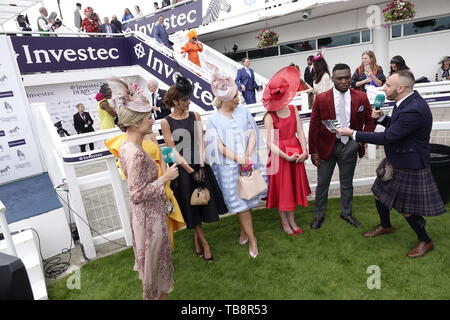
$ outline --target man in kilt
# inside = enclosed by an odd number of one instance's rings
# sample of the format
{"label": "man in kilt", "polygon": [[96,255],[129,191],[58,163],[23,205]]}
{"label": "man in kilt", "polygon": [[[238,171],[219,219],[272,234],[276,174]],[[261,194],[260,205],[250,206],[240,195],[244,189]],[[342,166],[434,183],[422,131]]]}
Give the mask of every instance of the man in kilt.
{"label": "man in kilt", "polygon": [[388,99],[396,102],[390,117],[386,115],[380,110],[373,110],[372,116],[380,124],[387,128],[382,132],[369,132],[355,131],[348,128],[338,129],[339,134],[353,137],[356,141],[380,145],[384,145],[387,162],[387,166],[391,165],[393,170],[392,178],[378,176],[372,188],[376,201],[376,206],[380,219],[380,225],[373,230],[362,234],[367,237],[372,237],[390,233],[394,231],[390,221],[390,210],[393,208],[404,216],[408,223],[417,235],[419,241],[416,245],[407,255],[412,258],[422,256],[433,249],[433,242],[426,232],[424,216],[436,216],[447,212],[430,169],[430,154],[429,143],[433,120],[430,108],[425,100],[413,89],[415,81],[414,75],[408,70],[403,70],[397,72],[388,78],[384,90]]}

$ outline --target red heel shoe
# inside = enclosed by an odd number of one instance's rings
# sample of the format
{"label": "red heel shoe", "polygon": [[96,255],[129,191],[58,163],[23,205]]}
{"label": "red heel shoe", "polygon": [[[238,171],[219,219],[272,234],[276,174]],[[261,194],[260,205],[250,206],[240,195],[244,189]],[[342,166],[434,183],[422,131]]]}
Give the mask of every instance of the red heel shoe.
{"label": "red heel shoe", "polygon": [[302,234],[305,232],[303,230],[299,228],[300,229],[294,230],[295,235],[296,234]]}
{"label": "red heel shoe", "polygon": [[281,222],[280,223],[280,228],[289,235],[293,236],[297,234],[295,231],[291,233],[287,233],[284,229]]}

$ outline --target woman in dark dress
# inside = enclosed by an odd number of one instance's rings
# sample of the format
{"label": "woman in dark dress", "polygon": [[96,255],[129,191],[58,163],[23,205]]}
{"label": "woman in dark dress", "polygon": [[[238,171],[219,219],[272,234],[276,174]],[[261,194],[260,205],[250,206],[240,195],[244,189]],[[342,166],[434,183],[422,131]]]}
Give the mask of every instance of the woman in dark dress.
{"label": "woman in dark dress", "polygon": [[[211,167],[204,162],[204,147],[202,122],[198,113],[189,111],[190,97],[192,87],[189,81],[183,77],[179,77],[175,85],[168,90],[165,96],[165,105],[172,108],[172,113],[161,121],[161,127],[166,146],[174,147],[180,174],[171,187],[180,206],[187,229],[194,229],[194,245],[197,255],[208,261],[213,261],[213,255],[202,228],[202,222],[214,222],[219,220],[219,215],[227,213],[228,209],[225,204],[223,196],[212,171]],[[207,205],[199,206],[190,204],[191,195],[198,186],[204,186],[209,190],[211,197]]]}

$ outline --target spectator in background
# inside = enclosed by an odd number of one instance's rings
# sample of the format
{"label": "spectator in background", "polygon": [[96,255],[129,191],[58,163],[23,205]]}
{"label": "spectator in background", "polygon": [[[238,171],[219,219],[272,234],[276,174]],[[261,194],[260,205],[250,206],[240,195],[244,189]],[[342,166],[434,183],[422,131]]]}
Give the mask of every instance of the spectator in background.
{"label": "spectator in background", "polygon": [[166,7],[171,5],[171,1],[169,0],[162,0],[162,8]]}
{"label": "spectator in background", "polygon": [[[314,96],[312,92],[313,88],[306,82],[301,78],[301,71],[299,67],[299,66],[292,62],[292,63],[289,65],[294,67],[298,70],[299,74],[299,84],[298,86],[296,95],[299,96],[304,93],[308,93],[308,98],[309,108],[311,110],[314,97]],[[302,110],[302,106],[297,104],[296,108],[300,111]]]}
{"label": "spectator in background", "polygon": [[133,14],[131,12],[128,8],[125,8],[124,13],[122,20],[122,22],[124,22],[134,18]]}
{"label": "spectator in background", "polygon": [[154,107],[152,112],[155,120],[162,119],[169,115],[171,111],[169,107],[168,109],[164,103],[164,99],[166,94],[166,91],[158,88],[159,85],[157,79],[152,79],[147,82],[147,87],[151,94],[150,99],[150,105]]}
{"label": "spectator in background", "polygon": [[315,57],[313,56],[312,55],[307,58],[307,66],[304,73],[304,80],[308,83],[310,87],[313,87],[313,81],[315,73],[314,71],[312,59]]}
{"label": "spectator in background", "polygon": [[333,83],[330,78],[329,68],[326,61],[324,57],[324,49],[319,54],[312,58],[313,66],[315,72],[314,76],[313,87],[312,93],[316,96],[321,93],[325,92],[333,88]]}
{"label": "spectator in background", "polygon": [[104,25],[103,23],[100,27],[100,32],[103,33],[121,33],[117,29],[115,25],[109,22],[109,18],[108,17],[104,17]]}
{"label": "spectator in background", "polygon": [[436,74],[436,81],[439,81],[450,80],[450,56],[444,56],[439,63],[441,66],[438,70]]}
{"label": "spectator in background", "polygon": [[81,31],[83,31],[87,33],[99,33],[100,31],[100,24],[98,16],[94,11],[92,7],[86,7],[84,11],[85,17],[82,22],[81,29]]}
{"label": "spectator in background", "polygon": [[158,43],[162,44],[168,48],[172,50],[173,50],[173,42],[169,40],[169,36],[164,25],[164,16],[160,15],[158,18],[158,24],[157,22],[154,28],[154,37]]}
{"label": "spectator in background", "polygon": [[[74,127],[78,135],[79,134],[86,133],[95,131],[92,125],[93,125],[94,122],[91,117],[89,113],[84,111],[84,104],[80,103],[76,105],[78,111],[75,115],[74,113],[73,119]],[[80,145],[80,151],[85,153],[86,149],[86,145]],[[89,143],[90,150],[94,150],[94,143]]]}
{"label": "spectator in background", "polygon": [[256,103],[256,95],[255,90],[261,91],[263,88],[256,83],[254,72],[250,67],[250,61],[247,57],[242,59],[243,68],[239,69],[236,77],[235,82],[237,86],[239,91],[242,92],[246,104],[252,104]]}
{"label": "spectator in background", "polygon": [[100,130],[110,129],[115,127],[115,121],[114,119],[117,115],[116,111],[110,105],[108,100],[112,98],[112,91],[108,84],[106,83],[101,85],[99,92],[95,97],[98,102],[97,105],[97,110],[99,114],[100,122]]}
{"label": "spectator in background", "polygon": [[157,11],[155,10],[160,10],[160,8],[158,2],[154,2],[153,5],[154,3],[154,10]]}
{"label": "spectator in background", "polygon": [[[39,10],[40,15],[37,20],[38,31],[42,31],[41,32],[45,31],[52,32],[53,34],[54,30],[53,25],[55,21],[54,20],[50,20],[49,17],[47,9],[45,7],[41,7]],[[40,36],[50,36],[50,34],[40,34]]]}
{"label": "spectator in background", "polygon": [[135,11],[135,15],[134,15],[136,18],[144,16],[143,15],[141,11],[140,12],[140,7],[137,5],[134,6]]}
{"label": "spectator in background", "polygon": [[112,18],[111,23],[115,26],[119,33],[122,33],[122,24],[118,19],[116,15],[113,15]]}
{"label": "spectator in background", "polygon": [[188,55],[188,60],[200,67],[201,67],[199,52],[203,52],[203,45],[198,41],[197,36],[197,31],[195,30],[190,30],[187,34],[189,41],[181,48],[181,52],[183,56]]}
{"label": "spectator in background", "polygon": [[80,3],[76,3],[76,10],[74,12],[74,26],[78,29],[82,28],[81,27],[82,22],[81,11],[82,5]]}
{"label": "spectator in background", "polygon": [[362,62],[360,66],[356,70],[352,77],[352,87],[363,92],[366,92],[366,85],[371,85],[377,87],[382,87],[386,80],[382,67],[378,65],[375,55],[373,51],[365,51],[362,55]]}
{"label": "spectator in background", "polygon": [[396,72],[402,70],[409,70],[409,67],[407,66],[405,61],[401,56],[397,55],[392,58],[390,62],[390,75],[391,75]]}

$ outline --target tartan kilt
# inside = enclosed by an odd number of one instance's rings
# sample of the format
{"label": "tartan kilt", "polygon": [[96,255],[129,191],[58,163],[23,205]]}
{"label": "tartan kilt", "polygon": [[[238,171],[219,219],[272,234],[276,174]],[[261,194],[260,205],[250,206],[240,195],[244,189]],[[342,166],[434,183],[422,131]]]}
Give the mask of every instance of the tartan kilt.
{"label": "tartan kilt", "polygon": [[394,168],[393,178],[389,181],[383,182],[378,176],[371,189],[373,193],[380,201],[384,205],[390,209],[394,208],[398,213],[422,216],[437,216],[447,212],[432,174],[430,167],[422,169],[398,169]]}

